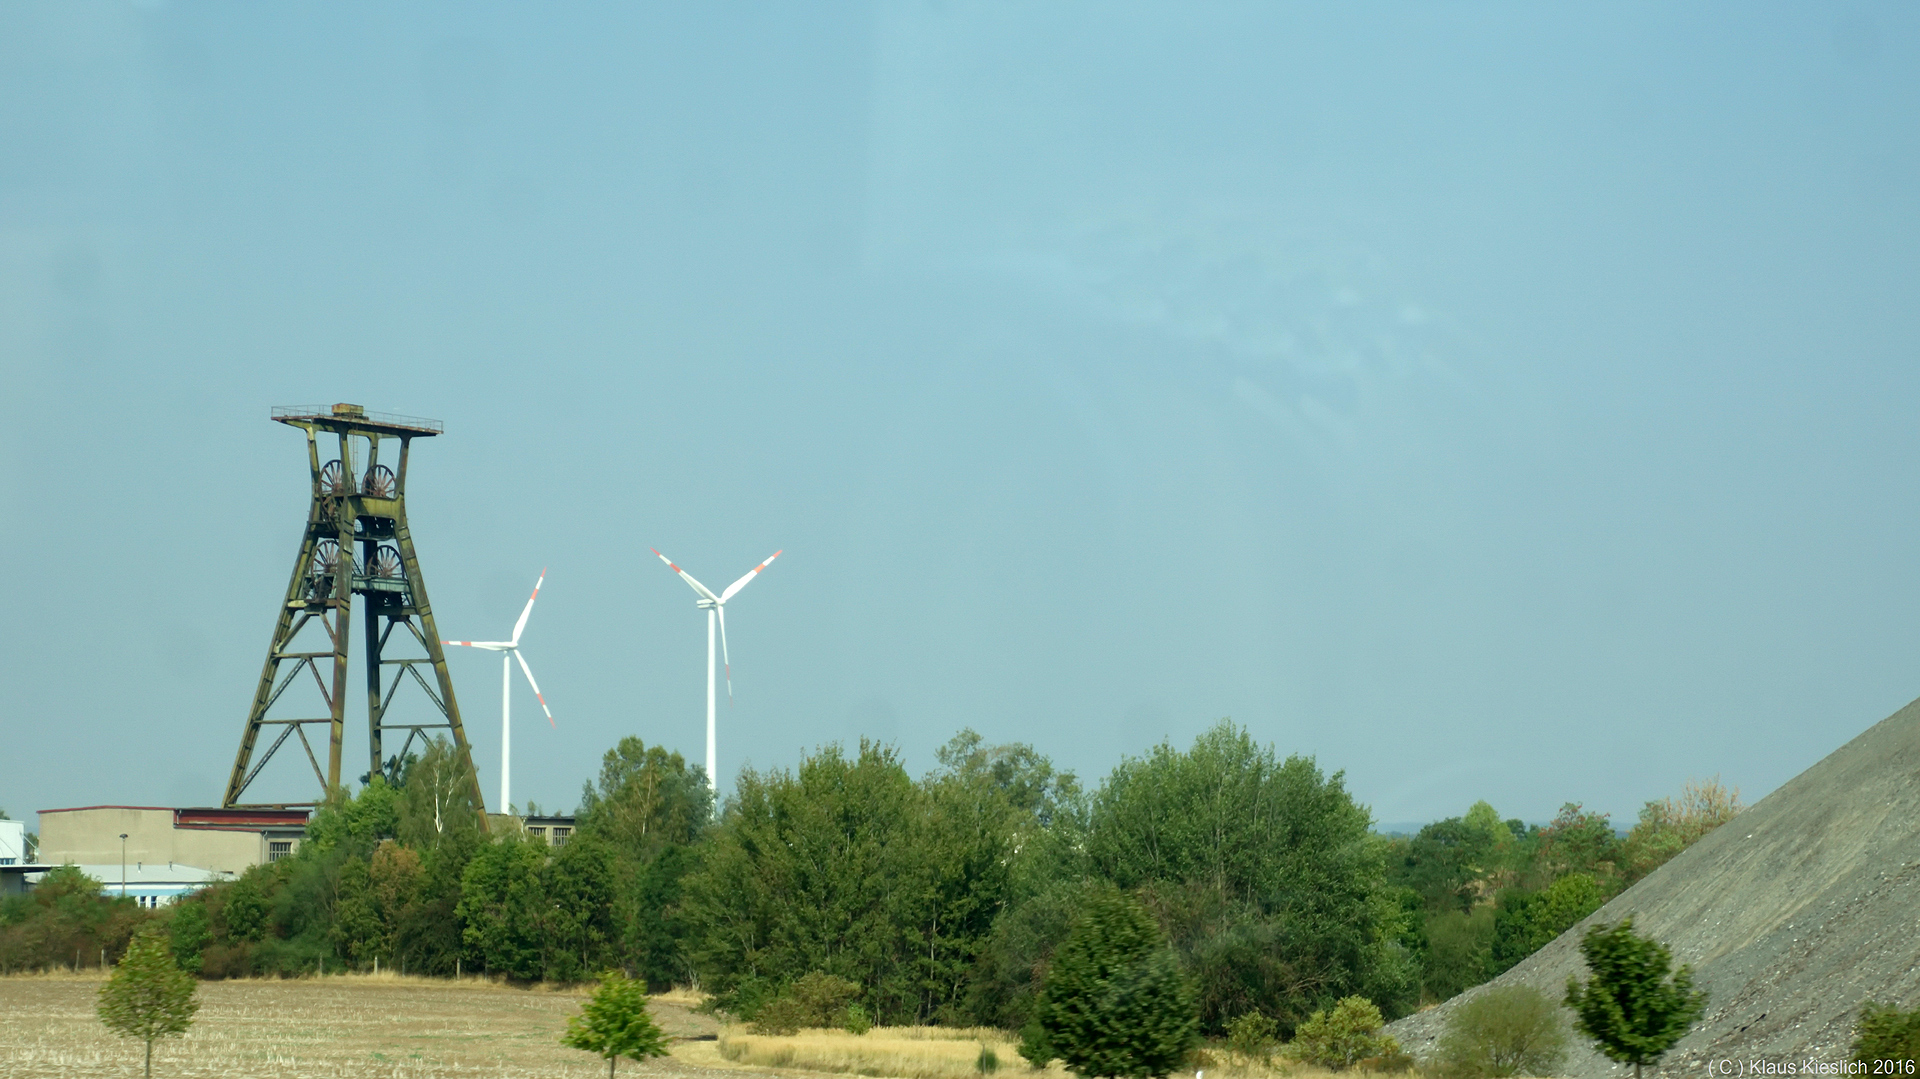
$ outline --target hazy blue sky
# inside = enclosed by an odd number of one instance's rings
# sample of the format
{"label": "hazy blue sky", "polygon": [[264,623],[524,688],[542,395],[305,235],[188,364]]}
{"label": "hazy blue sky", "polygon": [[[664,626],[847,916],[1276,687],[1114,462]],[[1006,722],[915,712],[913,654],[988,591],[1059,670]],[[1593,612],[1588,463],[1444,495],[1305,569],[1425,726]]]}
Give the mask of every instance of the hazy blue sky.
{"label": "hazy blue sky", "polygon": [[[410,517],[444,636],[504,636],[542,565],[551,571],[523,644],[560,723],[548,730],[524,688],[516,704],[516,795],[563,808],[622,734],[701,755],[704,633],[691,593],[646,551],[656,545],[717,589],[780,547],[787,554],[729,607],[738,704],[722,714],[721,771],[791,764],[806,746],[867,735],[896,742],[916,772],[958,727],[1033,744],[1090,780],[1164,738],[1182,744],[1223,715],[1346,776],[1382,821],[1430,820],[1487,797],[1504,813],[1542,820],[1570,799],[1630,821],[1640,803],[1714,772],[1758,797],[1920,692],[1916,486],[1920,237],[1920,11],[1909,5],[598,5],[55,4],[0,6],[0,495],[4,495],[0,805],[209,804],[220,798],[306,510],[304,447],[269,406],[345,400],[446,421],[414,454]],[[497,663],[457,653],[453,671],[490,798],[499,754]],[[364,712],[354,710],[346,761],[364,761]],[[280,797],[309,796],[291,754]]]}

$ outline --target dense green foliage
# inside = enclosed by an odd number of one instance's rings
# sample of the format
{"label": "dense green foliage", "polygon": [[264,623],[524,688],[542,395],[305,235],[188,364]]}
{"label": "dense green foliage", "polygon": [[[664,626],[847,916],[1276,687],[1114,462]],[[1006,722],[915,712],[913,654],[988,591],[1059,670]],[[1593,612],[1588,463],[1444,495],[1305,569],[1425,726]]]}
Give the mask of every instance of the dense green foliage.
{"label": "dense green foliage", "polygon": [[1433,1060],[1434,1070],[1448,1079],[1502,1079],[1514,1076],[1539,1076],[1559,1074],[1566,1060],[1568,1040],[1564,1018],[1558,1005],[1538,990],[1527,986],[1513,985],[1490,988],[1459,1005],[1450,1016]]}
{"label": "dense green foliage", "polygon": [[1517,820],[1502,820],[1490,805],[1479,801],[1463,816],[1427,824],[1417,835],[1390,841],[1389,878],[1413,920],[1401,937],[1419,967],[1419,996],[1434,1003],[1506,971],[1741,810],[1737,791],[1729,792],[1716,780],[1689,783],[1680,796],[1646,803],[1634,828],[1623,839],[1605,816],[1568,802],[1548,826],[1530,827]]}
{"label": "dense green foliage", "polygon": [[1565,1001],[1575,1014],[1575,1028],[1594,1041],[1608,1058],[1640,1067],[1655,1062],[1684,1035],[1706,1009],[1707,993],[1694,990],[1689,966],[1672,969],[1670,951],[1658,941],[1634,933],[1630,917],[1615,925],[1594,925],[1584,935],[1580,947],[1591,976],[1585,984],[1570,976]]}
{"label": "dense green foliage", "polygon": [[750,1016],[793,980],[816,970],[860,985],[863,1005],[876,1022],[965,1022],[970,983],[999,918],[1013,901],[1019,866],[1065,785],[1031,750],[990,751],[969,731],[942,749],[940,770],[916,784],[891,749],[864,741],[852,757],[833,745],[807,757],[794,772],[744,773],[696,868],[687,878],[684,903],[703,985],[728,1007]]}
{"label": "dense green foliage", "polygon": [[97,966],[104,960],[110,964],[123,953],[135,932],[153,917],[133,900],[109,896],[100,884],[71,865],[51,869],[32,891],[7,897],[0,905],[0,974],[25,969],[43,969],[58,965]]}
{"label": "dense green foliage", "polygon": [[192,975],[178,968],[163,930],[157,925],[147,925],[134,936],[125,955],[99,992],[97,1009],[103,1024],[116,1033],[143,1041],[145,1052],[144,1074],[151,1076],[152,1043],[157,1039],[185,1035],[199,1006],[195,999],[197,984]]}
{"label": "dense green foliage", "polygon": [[1894,1006],[1868,1002],[1862,1009],[1850,1055],[1852,1061],[1866,1065],[1869,1070],[1879,1061],[1894,1061],[1899,1062],[1889,1074],[1911,1075],[1920,1069],[1920,1009],[1904,1012]]}
{"label": "dense green foliage", "polygon": [[1224,720],[1184,748],[1165,743],[1123,762],[1089,790],[1028,745],[993,745],[965,730],[939,751],[933,771],[915,777],[890,746],[821,747],[790,769],[741,772],[727,805],[714,807],[705,775],[677,754],[629,736],[607,752],[581,797],[570,841],[553,847],[481,818],[468,767],[444,740],[366,777],[358,793],[338,791],[317,811],[297,852],[153,913],[110,897],[74,869],[52,872],[35,892],[0,903],[0,970],[94,963],[117,955],[140,924],[163,920],[181,968],[207,978],[389,968],[412,974],[573,981],[614,969],[654,990],[696,983],[733,1015],[770,1029],[794,1026],[934,1023],[1020,1030],[1023,1056],[1041,1063],[1064,1055],[1040,1017],[1064,945],[1091,908],[1124,896],[1152,923],[1200,1033],[1250,1047],[1292,1037],[1318,1012],[1323,1026],[1347,998],[1365,998],[1389,1019],[1483,982],[1586,917],[1607,899],[1739,809],[1716,782],[1647,806],[1632,834],[1618,837],[1605,817],[1570,804],[1544,828],[1504,819],[1485,801],[1406,838],[1381,838],[1340,774],[1258,743]]}
{"label": "dense green foliage", "polygon": [[1400,941],[1404,910],[1386,888],[1385,846],[1371,834],[1370,815],[1345,790],[1342,775],[1324,776],[1309,758],[1280,759],[1232,724],[1221,724],[1201,736],[1185,754],[1164,743],[1146,757],[1125,760],[1093,797],[1085,841],[1086,867],[1095,878],[1141,893],[1164,925],[1198,990],[1203,1028],[1220,1033],[1231,1018],[1251,1010],[1276,1016],[1287,1030],[1326,1000],[1357,993],[1389,1004],[1397,1013],[1411,1006],[1416,985],[1413,961]]}
{"label": "dense green foliage", "polygon": [[1197,1039],[1195,1000],[1158,924],[1133,895],[1105,889],[1092,897],[1053,959],[1038,1006],[1038,1023],[1053,1054],[1080,1077],[1163,1076],[1177,1067]]}
{"label": "dense green foliage", "polygon": [[599,986],[578,1015],[570,1018],[561,1041],[566,1046],[592,1053],[608,1061],[610,1079],[615,1074],[618,1059],[623,1056],[636,1061],[668,1054],[667,1037],[652,1020],[647,1007],[645,982],[630,979],[618,972],[603,972]]}

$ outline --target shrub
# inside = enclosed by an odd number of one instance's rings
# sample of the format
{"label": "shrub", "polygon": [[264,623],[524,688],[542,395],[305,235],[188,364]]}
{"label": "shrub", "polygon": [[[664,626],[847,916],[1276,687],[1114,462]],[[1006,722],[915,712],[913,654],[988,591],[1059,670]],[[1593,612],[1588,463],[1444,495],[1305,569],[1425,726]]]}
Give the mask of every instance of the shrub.
{"label": "shrub", "polygon": [[782,995],[760,1006],[750,1027],[754,1033],[765,1035],[789,1035],[808,1025],[808,1014],[801,1004],[789,996]]}
{"label": "shrub", "polygon": [[1883,1006],[1869,1001],[1862,1009],[1852,1049],[1852,1061],[1864,1064],[1885,1060],[1901,1061],[1906,1074],[1914,1074],[1912,1069],[1920,1068],[1920,1009],[1904,1013],[1894,1006]]}
{"label": "shrub", "polygon": [[1228,1043],[1233,1052],[1245,1063],[1267,1064],[1270,1060],[1278,1027],[1276,1019],[1257,1012],[1246,1012],[1228,1023]]}
{"label": "shrub", "polygon": [[1031,1069],[1036,1071],[1045,1069],[1055,1055],[1037,1015],[1029,1019],[1021,1030],[1018,1052],[1028,1063]]}
{"label": "shrub", "polygon": [[1435,1057],[1436,1070],[1450,1079],[1497,1079],[1501,1077],[1550,1075],[1558,1072],[1566,1060],[1568,1036],[1557,1005],[1537,989],[1525,986],[1502,986],[1489,989],[1462,1003],[1450,1016]]}
{"label": "shrub", "polygon": [[1363,997],[1349,996],[1339,1001],[1331,1011],[1316,1011],[1297,1028],[1295,1038],[1286,1048],[1286,1054],[1301,1062],[1338,1071],[1350,1068],[1365,1058],[1382,1058],[1398,1056],[1401,1051],[1396,1039],[1382,1032],[1383,1016],[1374,1004]]}
{"label": "shrub", "polygon": [[871,1018],[866,1008],[861,1004],[857,1002],[847,1006],[844,1027],[848,1032],[857,1036],[866,1034],[873,1026]]}
{"label": "shrub", "polygon": [[999,1059],[994,1050],[983,1042],[975,1062],[975,1070],[982,1074],[991,1074],[998,1071],[1000,1064]]}
{"label": "shrub", "polygon": [[[863,1007],[857,1022],[852,1014],[861,988],[852,981],[815,970],[796,980],[772,1000],[762,1004],[755,1014],[754,1030],[762,1034],[791,1034],[802,1028],[842,1027],[863,1034],[872,1024]],[[854,1030],[855,1023],[865,1023],[865,1028]]]}

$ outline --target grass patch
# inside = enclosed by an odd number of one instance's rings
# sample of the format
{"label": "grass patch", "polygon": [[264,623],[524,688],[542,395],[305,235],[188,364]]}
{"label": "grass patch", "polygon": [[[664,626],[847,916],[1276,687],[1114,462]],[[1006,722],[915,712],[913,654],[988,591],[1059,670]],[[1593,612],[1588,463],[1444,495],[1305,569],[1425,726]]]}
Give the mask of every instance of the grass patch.
{"label": "grass patch", "polygon": [[[735,1064],[898,1079],[980,1079],[982,1061],[991,1060],[997,1068],[1001,1059],[1018,1059],[1016,1042],[1008,1032],[987,1028],[877,1027],[858,1035],[835,1029],[807,1029],[791,1035],[757,1035],[740,1026],[722,1031],[717,1046],[720,1057]],[[1048,1071],[1056,1077],[1067,1075],[1056,1062]]]}

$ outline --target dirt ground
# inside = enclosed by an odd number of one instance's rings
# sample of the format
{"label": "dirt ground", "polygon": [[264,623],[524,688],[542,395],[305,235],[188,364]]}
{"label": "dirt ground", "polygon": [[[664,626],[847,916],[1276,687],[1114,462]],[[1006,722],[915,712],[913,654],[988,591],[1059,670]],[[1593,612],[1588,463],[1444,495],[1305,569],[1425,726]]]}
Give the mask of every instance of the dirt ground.
{"label": "dirt ground", "polygon": [[[474,979],[461,982],[341,975],[319,979],[207,982],[199,988],[201,1007],[189,1035],[155,1043],[153,1074],[157,1077],[376,1077],[402,1079],[449,1077],[595,1077],[607,1074],[604,1061],[558,1044],[568,1017],[576,1013],[585,990],[515,989]],[[142,1045],[110,1034],[98,1020],[95,1005],[101,977],[83,974],[0,977],[0,1075],[12,1079],[140,1075]],[[675,1056],[641,1064],[623,1060],[617,1074],[685,1079],[738,1078],[751,1071],[722,1060],[714,1048],[715,1020],[692,1011],[690,998],[656,998],[651,1006],[656,1021],[675,1039]]]}

